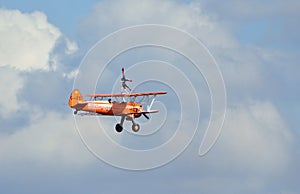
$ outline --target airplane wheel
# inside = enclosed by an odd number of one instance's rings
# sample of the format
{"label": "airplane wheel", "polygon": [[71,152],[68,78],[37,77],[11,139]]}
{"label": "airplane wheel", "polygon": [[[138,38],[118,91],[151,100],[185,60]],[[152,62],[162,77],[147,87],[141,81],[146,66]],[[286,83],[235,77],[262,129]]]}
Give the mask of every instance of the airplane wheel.
{"label": "airplane wheel", "polygon": [[118,133],[122,132],[123,128],[119,123],[117,124],[116,124],[115,128]]}
{"label": "airplane wheel", "polygon": [[140,128],[139,124],[134,124],[132,125],[132,129],[134,132],[138,132]]}
{"label": "airplane wheel", "polygon": [[75,116],[78,112],[76,109],[74,112]]}

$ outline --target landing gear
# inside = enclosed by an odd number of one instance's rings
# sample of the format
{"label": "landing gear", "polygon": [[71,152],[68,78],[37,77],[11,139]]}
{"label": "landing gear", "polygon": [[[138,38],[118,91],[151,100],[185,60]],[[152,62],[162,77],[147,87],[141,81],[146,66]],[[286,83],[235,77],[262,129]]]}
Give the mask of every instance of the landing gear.
{"label": "landing gear", "polygon": [[121,122],[116,124],[115,129],[118,133],[122,132],[123,128],[123,124],[125,119],[125,116],[122,116],[121,118]]}
{"label": "landing gear", "polygon": [[132,124],[132,129],[134,132],[138,132],[140,128],[139,124],[135,123],[134,118],[134,117],[131,118]]}
{"label": "landing gear", "polygon": [[116,124],[115,128],[118,133],[122,132],[123,128],[121,124],[120,126],[119,122],[118,124]]}
{"label": "landing gear", "polygon": [[78,112],[76,109],[74,112],[74,114],[75,116]]}
{"label": "landing gear", "polygon": [[121,118],[121,122],[116,124],[115,129],[118,133],[122,132],[123,128],[123,125],[125,118],[128,120],[132,121],[132,129],[134,132],[138,132],[140,128],[139,124],[135,123],[134,119],[135,118],[131,117],[122,116]]}
{"label": "landing gear", "polygon": [[132,130],[135,132],[138,132],[140,128],[139,124],[134,123],[132,126]]}

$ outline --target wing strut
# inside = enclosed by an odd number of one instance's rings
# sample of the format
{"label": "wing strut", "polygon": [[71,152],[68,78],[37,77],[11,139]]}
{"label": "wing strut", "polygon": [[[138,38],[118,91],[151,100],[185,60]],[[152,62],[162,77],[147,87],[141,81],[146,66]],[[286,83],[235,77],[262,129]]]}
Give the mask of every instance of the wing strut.
{"label": "wing strut", "polygon": [[[154,95],[152,99],[150,104],[148,105],[147,106],[147,111],[150,112],[156,97],[156,95]],[[149,96],[148,97],[149,99]]]}

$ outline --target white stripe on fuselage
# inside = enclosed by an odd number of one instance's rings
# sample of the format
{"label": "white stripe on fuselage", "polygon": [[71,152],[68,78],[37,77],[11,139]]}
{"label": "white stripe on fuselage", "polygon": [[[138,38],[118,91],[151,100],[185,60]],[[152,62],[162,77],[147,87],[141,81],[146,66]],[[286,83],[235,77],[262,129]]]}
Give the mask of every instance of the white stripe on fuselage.
{"label": "white stripe on fuselage", "polygon": [[105,107],[109,108],[107,107],[111,108],[112,104],[107,101],[85,101],[87,102],[89,107],[100,107],[107,108]]}

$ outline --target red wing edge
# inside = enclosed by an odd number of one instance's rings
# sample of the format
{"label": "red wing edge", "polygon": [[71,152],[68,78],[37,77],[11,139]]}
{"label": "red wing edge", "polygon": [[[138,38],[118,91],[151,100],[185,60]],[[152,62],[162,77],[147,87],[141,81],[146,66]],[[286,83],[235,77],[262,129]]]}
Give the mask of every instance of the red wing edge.
{"label": "red wing edge", "polygon": [[168,93],[163,91],[159,91],[157,92],[145,92],[139,93],[123,94],[88,94],[85,96],[90,97],[132,97],[143,96],[158,95],[163,95]]}

